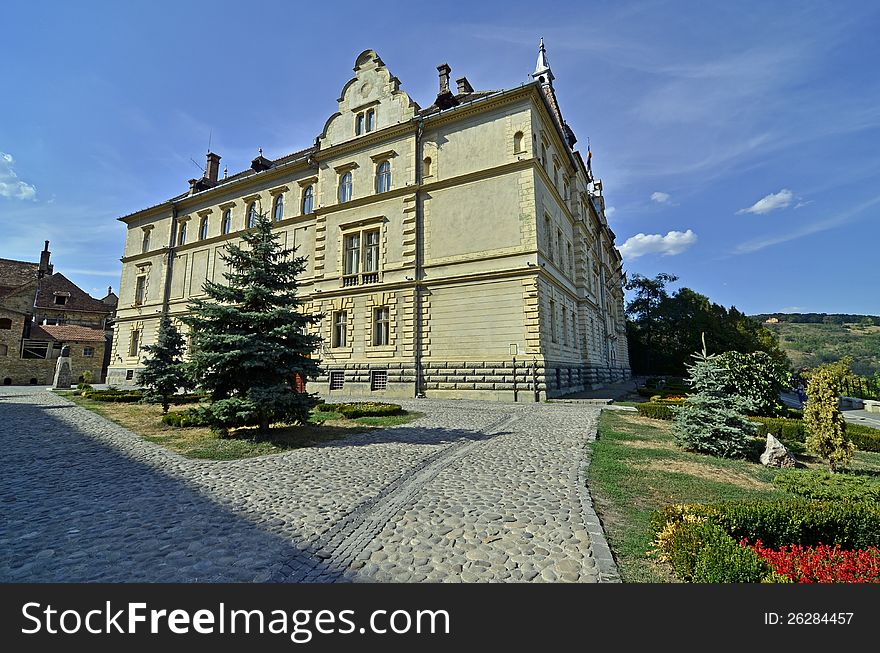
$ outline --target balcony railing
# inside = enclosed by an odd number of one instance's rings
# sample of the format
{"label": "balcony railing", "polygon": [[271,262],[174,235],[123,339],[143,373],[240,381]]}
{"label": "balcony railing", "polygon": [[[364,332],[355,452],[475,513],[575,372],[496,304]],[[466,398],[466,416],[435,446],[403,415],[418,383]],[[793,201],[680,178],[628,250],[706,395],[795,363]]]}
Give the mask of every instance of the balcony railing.
{"label": "balcony railing", "polygon": [[346,275],[343,276],[343,287],[349,287],[363,285],[375,284],[379,282],[379,272],[369,272],[371,273],[366,273]]}

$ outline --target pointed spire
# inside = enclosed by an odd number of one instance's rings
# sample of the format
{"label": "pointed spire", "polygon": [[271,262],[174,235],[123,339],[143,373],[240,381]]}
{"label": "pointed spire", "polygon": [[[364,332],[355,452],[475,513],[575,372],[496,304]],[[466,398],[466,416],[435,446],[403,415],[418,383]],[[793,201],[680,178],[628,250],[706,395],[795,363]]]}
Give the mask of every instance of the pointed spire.
{"label": "pointed spire", "polygon": [[552,87],[552,83],[554,76],[550,68],[548,59],[547,58],[543,38],[540,39],[539,50],[535,71],[532,75],[533,79]]}

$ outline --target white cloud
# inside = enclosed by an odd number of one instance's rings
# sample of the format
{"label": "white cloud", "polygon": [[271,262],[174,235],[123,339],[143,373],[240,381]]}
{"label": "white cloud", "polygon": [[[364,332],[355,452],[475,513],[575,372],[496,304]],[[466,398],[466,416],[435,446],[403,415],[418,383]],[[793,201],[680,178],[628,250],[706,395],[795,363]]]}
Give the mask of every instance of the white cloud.
{"label": "white cloud", "polygon": [[671,197],[668,193],[656,191],[651,194],[650,199],[655,202],[662,204],[666,204],[670,202]]}
{"label": "white cloud", "polygon": [[778,209],[784,208],[789,206],[793,197],[793,193],[787,189],[783,189],[776,193],[772,193],[767,195],[756,202],[751,206],[737,211],[738,214],[747,213],[762,215]]}
{"label": "white cloud", "polygon": [[14,159],[11,154],[0,152],[0,197],[11,199],[31,200],[35,199],[36,193],[36,188],[32,185],[19,180],[13,168]]}
{"label": "white cloud", "polygon": [[616,211],[616,208],[613,206],[609,206],[611,207],[606,207],[605,212],[605,214],[606,218],[610,218]]}
{"label": "white cloud", "polygon": [[812,203],[813,201],[814,200],[809,200],[807,201],[799,201],[794,207],[794,209],[798,209],[808,205]]}
{"label": "white cloud", "polygon": [[640,233],[626,240],[624,244],[619,248],[623,258],[633,259],[648,254],[661,254],[665,256],[677,255],[685,251],[697,242],[697,235],[689,229],[683,232],[679,231],[670,231],[665,236],[660,234],[648,234]]}

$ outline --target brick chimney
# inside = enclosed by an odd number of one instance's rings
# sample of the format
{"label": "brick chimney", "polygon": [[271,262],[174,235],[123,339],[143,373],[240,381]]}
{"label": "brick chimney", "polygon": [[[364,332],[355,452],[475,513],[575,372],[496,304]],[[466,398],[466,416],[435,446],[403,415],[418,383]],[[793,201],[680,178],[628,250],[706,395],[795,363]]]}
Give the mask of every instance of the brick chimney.
{"label": "brick chimney", "polygon": [[469,82],[466,77],[462,77],[456,80],[457,86],[457,90],[459,94],[468,94],[474,92],[473,88]]}
{"label": "brick chimney", "polygon": [[446,62],[436,67],[439,73],[439,93],[441,96],[450,92],[449,83],[450,80],[451,68]]}
{"label": "brick chimney", "polygon": [[49,240],[45,241],[44,249],[41,253],[38,271],[38,278],[42,278],[53,274],[53,266],[50,262]]}
{"label": "brick chimney", "polygon": [[217,183],[219,176],[219,163],[222,158],[218,155],[209,151],[207,154],[207,161],[205,171],[205,179],[212,183]]}

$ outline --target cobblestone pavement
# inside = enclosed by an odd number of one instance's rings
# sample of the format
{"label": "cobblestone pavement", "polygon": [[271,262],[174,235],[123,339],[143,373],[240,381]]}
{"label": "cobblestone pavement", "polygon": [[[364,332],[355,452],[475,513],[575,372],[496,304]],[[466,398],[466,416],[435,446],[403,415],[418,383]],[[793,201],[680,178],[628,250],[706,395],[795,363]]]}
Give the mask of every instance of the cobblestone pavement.
{"label": "cobblestone pavement", "polygon": [[615,572],[584,484],[587,440],[594,434],[599,408],[579,405],[526,404],[425,400],[400,402],[427,415],[408,425],[374,431],[316,447],[240,461],[196,461],[171,453],[43,389],[0,387],[0,581],[206,582],[539,581],[615,581]]}

